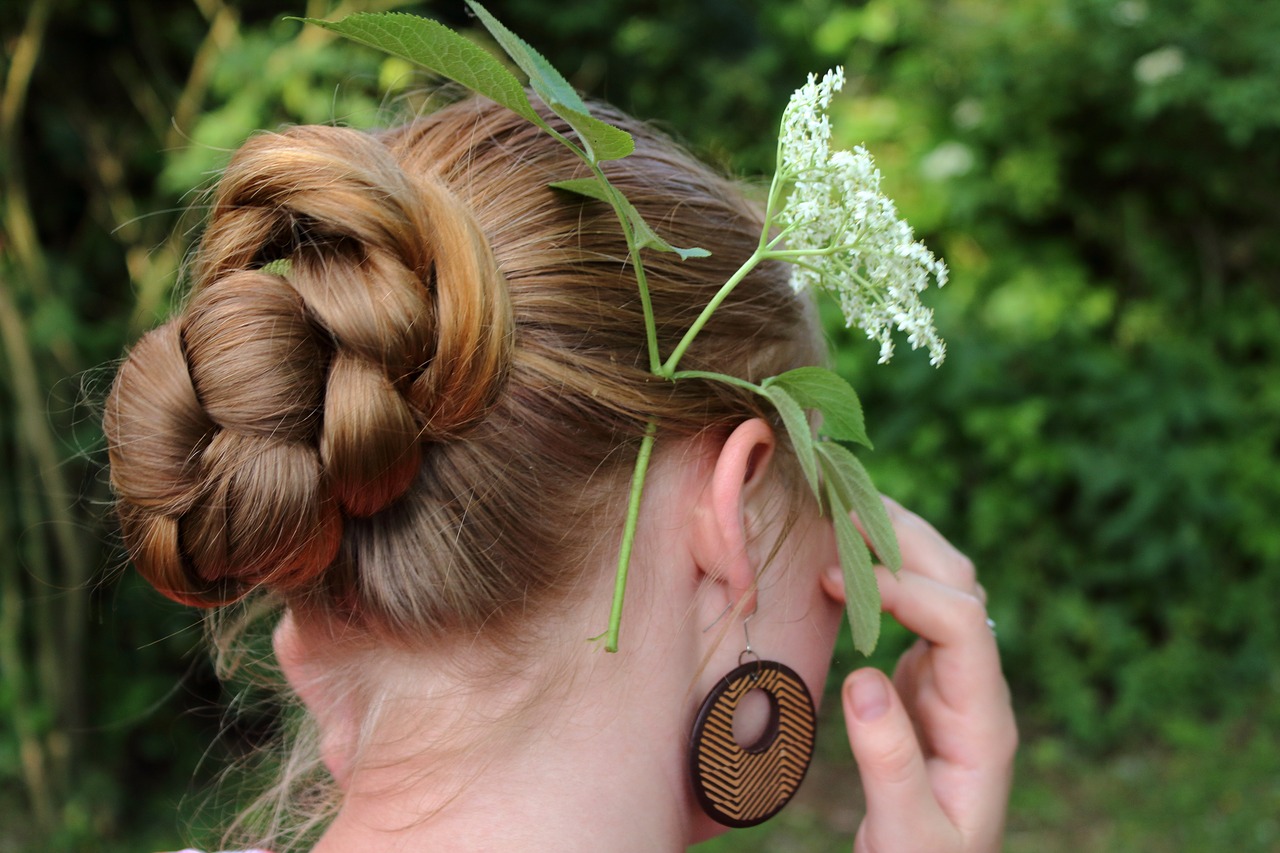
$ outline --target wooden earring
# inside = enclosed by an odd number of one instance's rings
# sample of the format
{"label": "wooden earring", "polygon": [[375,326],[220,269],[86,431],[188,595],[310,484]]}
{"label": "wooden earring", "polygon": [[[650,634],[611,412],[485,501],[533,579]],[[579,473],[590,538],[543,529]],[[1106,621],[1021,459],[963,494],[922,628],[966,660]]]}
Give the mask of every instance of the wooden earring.
{"label": "wooden earring", "polygon": [[[732,827],[751,827],[774,816],[793,796],[807,772],[814,749],[816,715],[812,698],[802,679],[790,668],[774,661],[756,660],[742,664],[725,676],[705,697],[691,734],[690,769],[694,791],[703,810],[718,823]],[[734,716],[742,697],[755,688],[764,691],[770,702],[769,720],[761,737],[752,745],[744,747],[736,741],[733,731]]]}

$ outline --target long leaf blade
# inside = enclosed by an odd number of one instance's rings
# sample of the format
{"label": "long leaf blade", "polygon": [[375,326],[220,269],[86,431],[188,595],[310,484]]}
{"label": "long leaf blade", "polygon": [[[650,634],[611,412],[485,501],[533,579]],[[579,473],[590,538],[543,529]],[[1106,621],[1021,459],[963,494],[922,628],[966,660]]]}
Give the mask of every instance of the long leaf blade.
{"label": "long leaf blade", "polygon": [[467,4],[500,46],[512,60],[528,77],[530,85],[548,104],[563,105],[589,116],[591,112],[573,87],[544,56],[499,21],[479,3],[467,0]]}
{"label": "long leaf blade", "polygon": [[887,567],[896,572],[901,568],[902,560],[897,538],[880,495],[865,468],[852,452],[835,442],[819,442],[817,446],[817,456],[821,460],[823,474],[827,483],[828,494],[836,495],[841,506],[857,514],[880,561]]}
{"label": "long leaf blade", "polygon": [[862,537],[848,515],[848,508],[840,505],[840,499],[830,479],[827,484],[828,498],[832,508],[832,515],[841,567],[845,585],[846,607],[855,648],[865,655],[870,655],[876,647],[880,631],[880,598],[870,554]]}
{"label": "long leaf blade", "polygon": [[620,192],[616,198],[611,198],[608,191],[598,178],[589,177],[555,182],[549,186],[608,203],[620,203],[624,213],[630,223],[638,246],[676,254],[683,260],[698,257],[706,257],[710,255],[708,251],[699,247],[683,248],[674,246],[656,234],[630,202]]}
{"label": "long leaf blade", "polygon": [[578,135],[593,162],[621,159],[634,152],[634,141],[629,133],[592,116],[588,107],[565,77],[535,49],[499,21],[479,3],[468,0],[468,5],[510,58],[528,77],[530,85],[552,111],[565,120]]}
{"label": "long leaf blade", "polygon": [[534,110],[519,80],[493,55],[467,38],[432,20],[404,13],[383,13],[354,13],[337,22],[305,17],[299,20],[324,28],[350,39],[417,64],[458,83],[510,109],[545,129],[546,124]]}
{"label": "long leaf blade", "polygon": [[567,122],[578,135],[589,153],[593,162],[599,162],[622,159],[634,152],[635,144],[632,134],[589,115],[560,104],[548,102],[552,110]]}
{"label": "long leaf blade", "polygon": [[806,478],[816,497],[821,501],[814,441],[809,422],[799,404],[782,388],[775,386],[762,389],[763,393],[775,406],[781,417]]}

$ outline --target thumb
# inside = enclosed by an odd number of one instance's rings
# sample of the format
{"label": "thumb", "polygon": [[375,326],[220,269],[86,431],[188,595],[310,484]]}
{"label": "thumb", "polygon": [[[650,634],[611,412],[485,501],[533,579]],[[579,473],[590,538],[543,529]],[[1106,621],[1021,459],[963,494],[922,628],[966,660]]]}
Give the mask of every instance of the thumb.
{"label": "thumb", "polygon": [[938,804],[930,785],[924,758],[909,716],[889,679],[876,668],[863,668],[852,673],[846,680],[842,696],[848,737],[863,782],[867,811],[855,843],[857,853],[885,853],[890,850],[943,850],[949,825]]}

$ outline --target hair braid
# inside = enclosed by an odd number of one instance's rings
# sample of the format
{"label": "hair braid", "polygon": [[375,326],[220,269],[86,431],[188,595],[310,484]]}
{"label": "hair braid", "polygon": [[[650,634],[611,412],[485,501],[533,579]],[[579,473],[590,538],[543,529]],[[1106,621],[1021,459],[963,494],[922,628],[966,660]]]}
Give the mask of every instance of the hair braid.
{"label": "hair braid", "polygon": [[[458,438],[483,415],[497,395],[509,362],[511,323],[504,283],[473,219],[442,186],[406,174],[383,144],[368,135],[340,128],[304,127],[253,138],[241,148],[221,180],[198,259],[191,301],[183,315],[148,335],[132,350],[113,387],[105,422],[122,527],[137,566],[164,594],[185,602],[209,607],[233,600],[259,584],[290,592],[307,586],[335,560],[342,537],[343,516],[368,517],[392,504],[412,484],[421,463],[423,442]],[[276,259],[289,261],[276,275],[261,268]]]}
{"label": "hair braid", "polygon": [[[398,643],[431,643],[450,631],[482,632],[489,643],[524,641],[531,616],[571,592],[612,547],[635,448],[651,420],[666,437],[690,436],[768,414],[758,396],[722,383],[659,380],[647,370],[645,320],[622,233],[611,207],[550,186],[584,174],[578,159],[542,129],[490,101],[475,97],[394,129],[371,134],[333,127],[298,127],[246,141],[219,181],[193,269],[192,296],[181,315],[142,339],[119,370],[105,417],[113,483],[127,546],[137,567],[167,596],[204,607],[230,601],[259,586],[275,590],[314,619],[332,617]],[[659,350],[669,353],[693,319],[758,244],[762,217],[739,190],[652,131],[602,105],[597,113],[634,134],[636,153],[605,165],[611,180],[668,240],[712,252],[694,263],[647,251],[645,265]],[[762,265],[745,278],[688,351],[682,364],[757,380],[823,358],[808,305],[794,293],[782,265]]]}

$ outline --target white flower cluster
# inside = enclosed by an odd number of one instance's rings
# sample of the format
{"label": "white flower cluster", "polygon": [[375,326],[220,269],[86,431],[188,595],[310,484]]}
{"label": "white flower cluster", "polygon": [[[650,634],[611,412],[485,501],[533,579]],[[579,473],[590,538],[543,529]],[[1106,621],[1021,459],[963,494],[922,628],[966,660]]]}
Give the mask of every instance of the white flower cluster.
{"label": "white flower cluster", "polygon": [[784,113],[779,146],[778,181],[792,184],[790,193],[776,218],[786,242],[785,257],[793,262],[793,287],[823,289],[836,294],[848,326],[859,325],[870,339],[880,342],[880,363],[887,362],[895,352],[891,334],[894,327],[906,333],[912,348],[928,347],[933,365],[943,362],[946,347],[933,326],[933,312],[921,303],[919,295],[934,278],[940,288],[947,282],[948,268],[914,237],[910,226],[899,218],[893,201],[880,191],[881,176],[869,153],[862,147],[829,153],[830,125],[826,112],[832,97],[844,84],[843,70],[838,67],[819,80],[813,75],[792,97]]}

